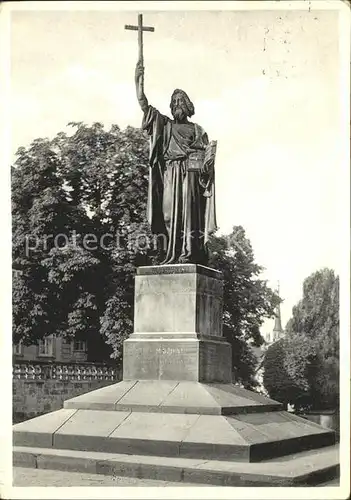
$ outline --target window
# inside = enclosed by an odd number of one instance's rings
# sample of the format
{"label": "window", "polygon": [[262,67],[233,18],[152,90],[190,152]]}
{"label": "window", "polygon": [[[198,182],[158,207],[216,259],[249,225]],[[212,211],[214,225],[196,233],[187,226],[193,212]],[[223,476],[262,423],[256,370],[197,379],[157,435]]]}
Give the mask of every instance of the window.
{"label": "window", "polygon": [[39,341],[38,350],[38,355],[41,356],[53,356],[53,337],[49,337]]}
{"label": "window", "polygon": [[86,352],[86,342],[84,341],[74,341],[74,343],[73,350],[75,351]]}
{"label": "window", "polygon": [[22,355],[23,353],[23,348],[22,341],[21,341],[17,344],[13,345],[13,353],[16,355]]}

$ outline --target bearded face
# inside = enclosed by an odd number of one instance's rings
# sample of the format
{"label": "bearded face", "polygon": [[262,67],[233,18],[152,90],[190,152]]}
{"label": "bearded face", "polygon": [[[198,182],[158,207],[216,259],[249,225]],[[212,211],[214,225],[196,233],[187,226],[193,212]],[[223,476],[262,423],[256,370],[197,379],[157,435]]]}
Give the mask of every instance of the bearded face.
{"label": "bearded face", "polygon": [[173,107],[171,111],[173,116],[176,121],[181,121],[185,119],[187,115],[185,110],[184,107],[180,106],[176,107]]}
{"label": "bearded face", "polygon": [[171,104],[171,112],[175,120],[182,120],[187,117],[187,111],[186,104],[185,104],[183,96],[179,93],[173,96]]}

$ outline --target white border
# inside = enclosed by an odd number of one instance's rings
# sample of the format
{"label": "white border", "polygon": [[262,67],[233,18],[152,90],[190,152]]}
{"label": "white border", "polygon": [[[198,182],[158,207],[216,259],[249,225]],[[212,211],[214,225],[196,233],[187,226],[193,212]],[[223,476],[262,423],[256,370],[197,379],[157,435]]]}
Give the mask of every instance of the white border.
{"label": "white border", "polygon": [[67,1],[63,2],[57,1],[29,1],[8,2],[5,6],[4,10],[18,11],[35,11],[40,10],[61,11],[65,10],[86,11],[86,10],[95,11],[105,10],[110,11],[193,11],[201,10],[203,11],[245,10],[299,10],[303,11],[330,10],[338,10],[343,11],[348,15],[348,9],[345,3],[340,0],[294,0],[292,1],[280,0],[273,1],[269,0],[250,0],[218,1],[214,0],[198,1],[185,0],[181,1],[147,1],[143,2],[131,1]]}
{"label": "white border", "polygon": [[344,149],[341,153],[346,182],[342,182],[345,199],[349,199],[350,179],[349,165],[350,159],[350,62],[350,10],[342,0],[314,1],[243,1],[225,2],[215,1],[197,2],[185,1],[163,2],[76,2],[6,2],[0,5],[0,33],[1,61],[0,71],[1,127],[0,170],[2,177],[0,186],[6,186],[0,198],[2,209],[1,215],[2,235],[0,260],[2,265],[1,314],[2,328],[0,360],[3,405],[1,411],[0,440],[1,438],[0,472],[6,468],[5,483],[1,492],[2,498],[46,498],[146,498],[186,498],[203,499],[207,498],[240,499],[262,498],[273,499],[347,499],[350,489],[350,299],[350,256],[349,245],[350,225],[349,204],[345,208],[345,241],[335,243],[341,245],[340,257],[344,263],[340,281],[340,311],[341,353],[340,360],[341,382],[341,487],[307,488],[236,488],[228,487],[208,488],[204,487],[149,488],[143,487],[59,488],[27,488],[11,487],[12,479],[11,462],[11,410],[12,384],[11,348],[11,250],[5,242],[11,241],[10,196],[9,192],[10,178],[9,169],[10,161],[9,142],[10,138],[8,105],[9,89],[10,44],[9,37],[11,11],[66,10],[156,11],[225,10],[338,10],[340,14],[340,65],[341,71],[340,88],[344,101],[342,123]]}

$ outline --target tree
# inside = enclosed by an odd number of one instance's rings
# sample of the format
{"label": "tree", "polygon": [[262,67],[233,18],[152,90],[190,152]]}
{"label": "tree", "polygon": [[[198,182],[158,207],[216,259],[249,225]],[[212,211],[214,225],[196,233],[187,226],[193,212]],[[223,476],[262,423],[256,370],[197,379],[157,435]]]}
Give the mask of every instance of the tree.
{"label": "tree", "polygon": [[281,339],[269,346],[265,354],[263,364],[264,368],[263,379],[263,384],[270,397],[286,405],[291,402],[291,391],[296,389],[294,382],[289,376],[284,366],[285,350],[284,351],[283,339]]}
{"label": "tree", "polygon": [[[58,175],[59,158],[51,151],[49,142],[44,140],[35,140],[28,150],[21,148],[18,152],[18,158],[12,172],[13,259],[13,267],[17,272],[14,277],[13,294],[14,341],[21,340],[28,344],[49,334],[67,332],[74,327],[71,319],[81,308],[87,321],[90,317],[89,311],[94,309],[94,297],[89,297],[88,289],[83,290],[76,284],[82,273],[88,278],[90,272],[94,273],[98,260],[88,253],[78,244],[71,247],[73,231],[81,231],[89,226],[89,219],[79,207],[70,203]],[[84,326],[89,330],[89,320]]]}
{"label": "tree", "polygon": [[273,317],[275,307],[278,302],[279,298],[267,285],[266,281],[259,278],[263,268],[255,262],[253,250],[250,242],[246,237],[244,229],[240,226],[234,226],[231,234],[220,237],[213,237],[209,244],[210,256],[209,266],[222,271],[224,280],[223,315],[223,332],[226,339],[232,346],[233,368],[234,380],[248,388],[256,387],[255,372],[257,361],[249,346],[260,346],[264,343],[260,331],[264,318]]}
{"label": "tree", "polygon": [[[54,333],[76,338],[88,338],[90,343],[102,338],[111,347],[113,358],[121,361],[123,340],[133,332],[134,278],[136,266],[158,263],[161,257],[146,221],[146,211],[148,176],[148,142],[141,131],[128,127],[122,131],[115,124],[107,132],[99,122],[89,127],[82,123],[70,123],[74,131],[71,135],[60,133],[53,139],[36,139],[28,149],[20,148],[12,173],[13,225],[13,265],[23,273],[14,280],[13,291],[14,313],[14,340],[22,339],[29,343],[50,333]],[[262,268],[255,263],[253,250],[243,228],[238,225],[229,236],[212,237],[210,244],[210,265],[222,271],[224,276],[224,335],[233,347],[233,364],[236,380],[248,387],[253,387],[255,359],[249,345],[259,345],[263,342],[259,329],[265,317],[272,317],[277,298],[264,281],[259,278]],[[32,242],[30,252],[24,252],[27,241]],[[49,240],[45,237],[49,234],[54,236]]]}
{"label": "tree", "polygon": [[[264,384],[272,398],[280,385],[279,378],[288,377],[291,384],[286,387],[284,398],[298,409],[334,409],[338,407],[339,397],[339,279],[331,269],[323,269],[314,273],[305,280],[303,286],[303,298],[293,309],[293,314],[287,325],[286,336],[280,344],[280,359],[283,354],[283,363],[277,361],[276,352],[272,345],[270,356],[266,356],[265,365]],[[273,370],[277,371],[275,378],[271,375]]]}
{"label": "tree", "polygon": [[310,407],[312,395],[309,379],[314,369],[315,363],[315,352],[313,347],[306,336],[300,334],[298,335],[292,335],[281,339],[269,346],[265,355],[263,365],[264,365],[263,384],[269,395],[269,396],[285,405],[290,404],[297,410]]}

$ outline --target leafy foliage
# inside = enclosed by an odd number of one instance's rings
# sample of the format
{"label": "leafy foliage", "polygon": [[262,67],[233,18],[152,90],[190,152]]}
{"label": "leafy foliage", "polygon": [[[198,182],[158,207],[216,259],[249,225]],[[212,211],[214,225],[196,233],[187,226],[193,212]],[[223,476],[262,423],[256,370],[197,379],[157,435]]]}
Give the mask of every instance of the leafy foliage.
{"label": "leafy foliage", "polygon": [[[265,355],[264,364],[263,384],[270,397],[286,405],[290,404],[294,405],[295,409],[308,408],[311,404],[311,392],[308,380],[310,375],[313,371],[315,363],[315,351],[307,338],[303,335],[292,335],[281,339],[269,346]],[[286,363],[288,358],[292,364]]]}
{"label": "leafy foliage", "polygon": [[[148,176],[148,143],[141,131],[128,127],[122,131],[115,124],[107,132],[99,122],[89,127],[82,123],[71,123],[73,134],[58,133],[54,139],[37,139],[28,149],[20,148],[12,173],[13,253],[13,267],[22,273],[13,277],[13,301],[14,341],[21,339],[29,344],[51,333],[77,338],[87,339],[95,357],[105,342],[110,346],[112,357],[121,360],[123,340],[131,334],[133,329],[134,277],[137,266],[158,263],[160,257],[145,217],[146,211]],[[255,386],[253,374],[256,362],[249,345],[259,346],[263,341],[258,330],[266,317],[272,317],[277,298],[259,276],[262,270],[255,262],[252,248],[243,228],[238,225],[229,236],[212,237],[210,244],[210,266],[222,271],[224,276],[224,335],[233,347],[233,370],[236,381],[248,387]]]}
{"label": "leafy foliage", "polygon": [[[293,309],[293,315],[287,325],[287,335],[276,348],[276,343],[268,349],[265,360],[264,385],[272,397],[278,393],[281,401],[288,402],[294,405],[296,409],[334,409],[338,407],[339,399],[339,279],[331,269],[323,269],[314,273],[305,280],[303,286],[303,298]],[[284,386],[282,379],[290,381]]]}
{"label": "leafy foliage", "polygon": [[248,388],[253,388],[256,384],[254,376],[257,361],[249,345],[262,346],[263,339],[260,333],[260,327],[266,317],[274,317],[274,308],[278,302],[279,298],[267,285],[266,281],[259,278],[263,268],[255,263],[253,250],[250,242],[246,237],[244,229],[240,226],[234,226],[231,235],[220,237],[213,237],[209,244],[210,256],[209,266],[222,271],[224,280],[224,297],[223,332],[228,342],[232,343],[233,369],[234,380]]}

